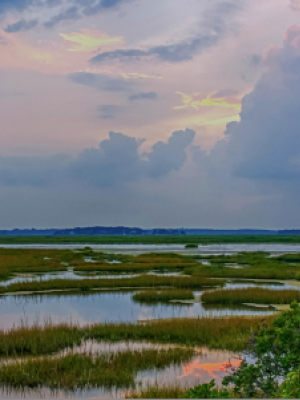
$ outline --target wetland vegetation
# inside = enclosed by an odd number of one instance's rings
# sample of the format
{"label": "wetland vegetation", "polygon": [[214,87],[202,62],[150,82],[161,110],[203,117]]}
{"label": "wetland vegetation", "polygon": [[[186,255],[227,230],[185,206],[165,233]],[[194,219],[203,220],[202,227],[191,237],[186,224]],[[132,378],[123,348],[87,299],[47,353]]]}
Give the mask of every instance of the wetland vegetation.
{"label": "wetland vegetation", "polygon": [[[95,323],[43,323],[31,324],[0,330],[0,356],[3,361],[0,367],[0,383],[3,389],[38,388],[73,390],[88,390],[92,388],[124,388],[123,395],[133,398],[192,398],[196,396],[244,396],[257,397],[272,393],[282,393],[290,387],[288,372],[284,367],[287,357],[282,361],[279,372],[286,378],[285,385],[276,385],[270,378],[255,372],[260,383],[266,379],[272,383],[272,392],[264,392],[264,382],[256,392],[245,377],[254,375],[251,365],[243,364],[233,375],[230,391],[225,387],[219,391],[214,384],[206,382],[191,391],[183,385],[151,385],[138,389],[136,385],[137,375],[146,371],[164,370],[172,365],[181,365],[192,357],[194,348],[207,348],[221,351],[244,352],[249,349],[249,343],[254,343],[256,358],[262,357],[264,353],[257,350],[257,346],[263,346],[264,341],[279,340],[279,331],[285,329],[296,344],[296,350],[290,351],[293,358],[288,361],[295,372],[299,366],[300,352],[292,324],[299,330],[300,308],[294,305],[291,311],[281,314],[270,311],[269,315],[256,315],[252,308],[246,308],[243,303],[264,304],[289,304],[295,300],[300,301],[299,279],[300,275],[300,254],[286,254],[276,255],[265,252],[240,253],[229,255],[180,254],[165,252],[133,255],[102,252],[86,247],[81,249],[0,249],[0,280],[1,306],[11,309],[10,298],[20,299],[20,308],[24,307],[23,298],[57,299],[76,298],[80,307],[81,299],[95,299],[95,311],[99,316]],[[153,302],[162,305],[168,303],[167,309],[177,306],[172,301],[183,301],[184,318],[176,316],[153,320],[142,319],[131,322],[105,321],[101,315],[102,303],[111,307],[111,296],[115,296],[114,305],[124,314],[128,302],[133,300],[148,306],[133,305],[140,308],[150,309]],[[100,343],[145,342],[168,345],[167,349],[130,350],[119,352],[107,352],[76,354],[75,348],[90,340]],[[202,307],[212,313],[203,317],[194,317],[190,311],[194,307]],[[192,250],[200,243],[194,238],[186,246]],[[237,307],[241,315],[231,315],[231,307]],[[222,316],[213,314],[225,306]],[[36,307],[43,307],[43,299]],[[95,274],[88,277],[83,275],[90,273]],[[278,358],[281,350],[276,348]],[[76,280],[74,274],[80,274]]]}

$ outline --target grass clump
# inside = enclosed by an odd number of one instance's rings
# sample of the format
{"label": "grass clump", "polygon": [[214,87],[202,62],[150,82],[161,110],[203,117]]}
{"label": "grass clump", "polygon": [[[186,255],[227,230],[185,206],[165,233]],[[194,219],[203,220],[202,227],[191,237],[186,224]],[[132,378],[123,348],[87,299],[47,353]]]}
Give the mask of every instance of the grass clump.
{"label": "grass clump", "polygon": [[161,290],[163,291],[152,290],[142,291],[133,295],[133,300],[140,302],[150,303],[153,302],[168,302],[171,300],[194,300],[194,295],[192,291],[190,290],[179,290],[173,289],[175,290]]}
{"label": "grass clump", "polygon": [[141,275],[136,277],[130,278],[104,279],[84,279],[80,280],[72,279],[58,279],[36,282],[37,281],[16,283],[0,288],[0,292],[5,293],[5,292],[32,291],[62,290],[67,289],[80,289],[85,288],[85,290],[108,288],[119,288],[158,287],[169,287],[180,288],[199,289],[205,287],[213,287],[224,284],[224,280],[214,280],[200,277],[191,279],[190,277],[169,276]]}
{"label": "grass clump", "polygon": [[191,248],[198,248],[198,244],[193,243],[189,243],[185,245],[185,248],[188,248],[186,249]]}
{"label": "grass clump", "polygon": [[127,392],[125,395],[125,399],[184,399],[186,395],[186,390],[179,385],[169,386],[161,386],[155,385],[157,386],[148,386],[145,390]]}
{"label": "grass clump", "polygon": [[[144,324],[96,324],[82,327],[69,325],[50,325],[43,327],[24,327],[0,332],[0,356],[40,355],[51,354],[65,348],[80,344],[82,340],[126,341],[131,340],[138,341],[145,340],[157,343],[171,343],[185,345],[205,346],[210,348],[237,351],[245,349],[245,340],[250,339],[250,330],[256,328],[257,324],[261,321],[261,317],[246,318],[237,316],[225,318],[198,318],[192,319],[188,318],[151,321]],[[270,316],[266,318],[267,324],[271,324],[275,316]]]}
{"label": "grass clump", "polygon": [[[273,257],[268,259],[268,253],[262,252],[254,252],[252,253],[241,253],[229,256],[225,255],[211,256],[209,259],[211,265],[204,265],[200,262],[195,266],[188,266],[184,269],[184,273],[189,275],[198,276],[220,278],[260,279],[275,279],[280,280],[295,279],[298,275],[300,271],[300,266],[294,265],[283,258],[281,259]],[[234,268],[229,264],[238,264],[239,268]],[[203,259],[194,255],[194,259]]]}
{"label": "grass clump", "polygon": [[232,289],[220,290],[205,292],[202,296],[202,302],[209,304],[239,304],[246,303],[269,304],[289,304],[293,301],[300,301],[300,291],[296,290],[273,290],[261,288],[248,288],[246,289]]}
{"label": "grass clump", "polygon": [[48,387],[51,389],[67,389],[71,390],[98,387],[113,388],[134,387],[134,382],[137,372],[154,369],[160,369],[173,364],[179,364],[190,359],[193,354],[193,350],[186,348],[176,348],[178,349],[158,350],[130,351],[104,354],[95,356],[91,355],[80,355],[72,354],[62,357],[47,357],[40,359],[34,359],[24,360],[0,366],[0,381],[1,385],[10,388],[26,388]]}

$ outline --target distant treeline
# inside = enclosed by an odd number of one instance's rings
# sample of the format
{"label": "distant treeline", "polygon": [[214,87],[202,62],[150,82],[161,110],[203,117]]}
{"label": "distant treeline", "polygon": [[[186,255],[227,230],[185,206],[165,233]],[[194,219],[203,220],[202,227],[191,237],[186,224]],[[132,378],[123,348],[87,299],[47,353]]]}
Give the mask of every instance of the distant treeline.
{"label": "distant treeline", "polygon": [[202,229],[187,229],[183,228],[179,229],[162,229],[158,228],[154,229],[147,229],[124,227],[123,226],[117,227],[105,227],[98,226],[94,227],[80,227],[69,229],[46,229],[42,230],[36,229],[24,229],[4,230],[0,230],[0,236],[49,236],[56,235],[61,236],[78,235],[86,235],[90,236],[95,235],[101,235],[105,236],[116,235],[128,235],[132,236],[139,235],[186,235],[263,235],[300,235],[300,230],[271,230],[249,229],[230,230]]}

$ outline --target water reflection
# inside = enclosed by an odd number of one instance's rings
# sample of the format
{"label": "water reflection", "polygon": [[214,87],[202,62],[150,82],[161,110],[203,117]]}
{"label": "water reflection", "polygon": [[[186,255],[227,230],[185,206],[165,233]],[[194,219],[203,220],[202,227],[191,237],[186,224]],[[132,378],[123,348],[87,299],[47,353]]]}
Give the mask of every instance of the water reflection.
{"label": "water reflection", "polygon": [[163,304],[143,305],[136,303],[131,299],[134,292],[108,292],[100,293],[98,292],[93,294],[71,295],[66,294],[60,295],[48,295],[4,296],[0,297],[0,329],[12,328],[21,324],[30,325],[50,320],[54,323],[62,323],[69,321],[80,324],[112,322],[118,323],[123,322],[133,322],[157,319],[170,318],[192,318],[206,316],[237,315],[257,315],[268,314],[270,313],[259,309],[254,310],[245,308],[243,309],[233,309],[226,307],[214,310],[207,310],[205,306],[200,303],[188,304],[175,304],[167,305]]}
{"label": "water reflection", "polygon": [[[183,388],[186,389],[202,383],[208,383],[214,378],[219,385],[225,376],[230,374],[241,364],[242,360],[246,358],[249,363],[255,361],[242,354],[238,354],[227,351],[210,350],[206,348],[195,348],[195,353],[188,362],[184,362],[177,364],[172,364],[167,367],[160,369],[153,369],[137,372],[134,382],[136,389],[145,389],[148,385],[169,386],[178,385]],[[7,388],[0,389],[0,398],[5,398],[78,398],[82,397],[89,398],[124,398],[126,390],[131,388],[116,389],[98,388],[71,392],[64,390],[58,390],[52,391],[47,387],[36,389],[10,390]],[[82,353],[84,348],[86,350],[93,346],[93,352],[109,352],[157,349],[168,348],[168,345],[153,344],[148,342],[131,342],[109,343],[100,342],[98,343],[89,341],[73,350]],[[66,351],[59,354],[66,354]],[[170,347],[176,347],[175,345]]]}

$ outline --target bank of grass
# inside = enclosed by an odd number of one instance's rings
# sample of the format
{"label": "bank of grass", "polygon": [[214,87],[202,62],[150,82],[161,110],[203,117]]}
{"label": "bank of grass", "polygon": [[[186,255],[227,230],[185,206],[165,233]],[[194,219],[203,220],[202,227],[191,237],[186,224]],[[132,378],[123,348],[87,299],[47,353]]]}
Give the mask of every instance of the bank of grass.
{"label": "bank of grass", "polygon": [[76,259],[82,260],[83,255],[74,252],[70,250],[42,249],[0,249],[0,280],[8,279],[17,273],[42,273],[62,271],[66,271],[67,267],[67,264]]}
{"label": "bank of grass", "polygon": [[127,235],[114,235],[110,236],[94,235],[93,236],[83,235],[57,236],[59,235],[43,236],[0,236],[0,243],[5,244],[77,244],[85,244],[88,246],[94,244],[179,244],[196,243],[205,245],[206,244],[233,244],[260,243],[264,244],[271,243],[280,243],[293,244],[300,243],[300,235],[279,235],[275,234],[271,235],[254,235],[248,234],[250,235],[148,235],[135,236]]}
{"label": "bank of grass", "polygon": [[79,345],[81,341],[91,339],[101,341],[148,341],[159,343],[170,343],[191,346],[203,346],[215,349],[238,351],[245,349],[245,340],[250,339],[250,329],[256,329],[263,319],[268,326],[274,321],[275,316],[245,318],[240,316],[216,318],[210,317],[192,319],[188,318],[151,321],[146,323],[128,324],[124,323],[120,324],[96,324],[88,326],[54,325],[15,328],[7,331],[0,331],[0,357],[23,356],[34,356],[52,354],[66,348],[71,348],[75,345]]}
{"label": "bank of grass", "polygon": [[[274,257],[268,258],[268,253],[258,252],[253,253],[241,253],[229,256],[223,255],[209,257],[210,265],[205,265],[200,262],[195,266],[187,266],[184,270],[184,274],[198,276],[220,278],[260,279],[275,279],[280,280],[297,279],[300,275],[300,265],[288,263],[284,258],[279,259]],[[239,268],[234,268],[229,264],[238,264]],[[193,258],[201,260],[197,255]]]}
{"label": "bank of grass", "polygon": [[4,287],[0,287],[0,293],[6,293],[11,292],[16,293],[22,291],[22,292],[26,291],[31,292],[35,291],[60,290],[74,289],[83,290],[89,290],[105,288],[143,288],[166,287],[193,289],[200,289],[206,287],[213,287],[223,285],[225,281],[221,280],[209,279],[200,277],[191,279],[190,277],[170,276],[141,275],[132,278],[102,279],[84,279],[78,280],[74,279],[56,279],[44,281],[37,281],[16,283],[8,285]]}
{"label": "bank of grass", "polygon": [[161,290],[163,291],[152,290],[142,291],[135,294],[132,297],[134,301],[147,303],[156,302],[168,302],[171,300],[192,300],[194,299],[194,295],[192,291],[190,290],[179,290],[173,289],[175,290]]}
{"label": "bank of grass", "polygon": [[134,387],[134,382],[137,372],[142,371],[156,369],[162,369],[170,365],[177,365],[190,359],[193,355],[193,350],[189,348],[171,348],[167,350],[154,350],[130,351],[97,355],[84,355],[70,354],[66,356],[58,357],[44,357],[40,359],[25,359],[0,366],[0,385],[9,388],[28,388],[47,387],[51,389],[66,389],[70,390],[87,389],[97,387],[114,388]]}
{"label": "bank of grass", "polygon": [[187,265],[191,266],[195,266],[195,263],[189,263],[175,262],[173,263],[169,262],[155,263],[120,263],[116,264],[102,263],[88,263],[76,265],[73,270],[77,272],[85,271],[92,272],[92,271],[107,272],[136,272],[138,273],[150,271],[182,271]]}
{"label": "bank of grass", "polygon": [[245,303],[268,304],[289,304],[294,301],[300,302],[300,290],[273,290],[261,288],[248,288],[246,289],[232,289],[220,290],[205,292],[201,297],[203,302],[207,304],[240,304]]}

